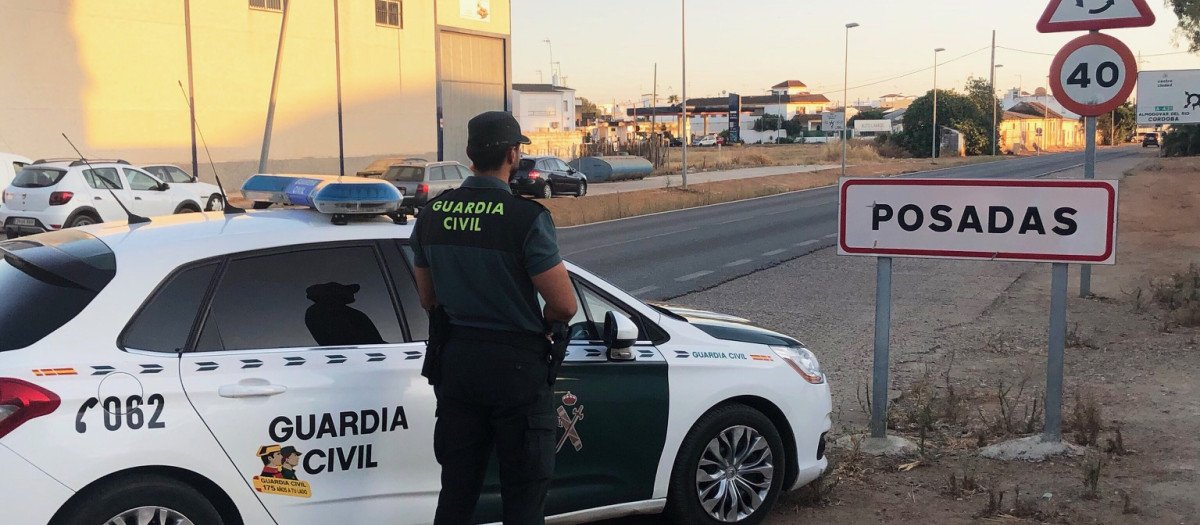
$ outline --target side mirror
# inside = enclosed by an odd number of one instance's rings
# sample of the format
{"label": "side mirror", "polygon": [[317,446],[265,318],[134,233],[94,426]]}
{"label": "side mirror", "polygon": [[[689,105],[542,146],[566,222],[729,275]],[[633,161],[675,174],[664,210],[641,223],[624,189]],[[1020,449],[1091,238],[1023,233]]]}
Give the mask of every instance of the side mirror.
{"label": "side mirror", "polygon": [[165,191],[169,189],[170,187],[168,183],[162,182],[164,183],[160,183],[160,184],[157,188],[158,191]]}
{"label": "side mirror", "polygon": [[605,317],[603,339],[605,345],[608,350],[608,359],[616,361],[630,361],[636,359],[632,347],[638,338],[638,328],[630,319],[613,311],[607,311]]}

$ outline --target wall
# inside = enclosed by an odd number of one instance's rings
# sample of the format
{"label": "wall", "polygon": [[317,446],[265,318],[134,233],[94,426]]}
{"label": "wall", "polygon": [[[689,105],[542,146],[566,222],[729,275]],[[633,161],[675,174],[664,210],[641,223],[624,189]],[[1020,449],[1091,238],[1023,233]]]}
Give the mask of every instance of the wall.
{"label": "wall", "polygon": [[[188,86],[183,0],[0,0],[0,32],[9,44],[0,47],[0,68],[23,72],[0,84],[0,148],[34,157],[74,155],[59,133],[66,133],[86,155],[122,157],[135,163],[172,162],[190,168],[191,146],[188,111],[179,83]],[[343,122],[348,173],[379,155],[437,156],[435,9],[431,2],[409,0],[403,3],[403,29],[375,25],[373,1],[340,0]],[[247,0],[190,0],[196,119],[216,163],[227,179],[253,172],[260,153],[282,13],[250,9]],[[337,173],[337,107],[332,2],[294,2],[290,6],[268,169]],[[458,1],[438,0],[439,23],[508,34],[508,0],[491,0],[492,22],[457,20]],[[211,180],[203,148],[199,146],[202,179]],[[454,17],[442,14],[449,3],[454,5]]]}
{"label": "wall", "polygon": [[[471,31],[496,34],[509,34],[511,25],[510,19],[511,13],[509,0],[436,0],[437,8],[437,23],[442,26],[451,27]],[[486,22],[480,19],[477,10],[483,6],[487,8],[489,18]],[[415,3],[428,4],[428,0],[409,0],[404,4]],[[472,15],[464,16],[463,11],[466,6],[472,6],[468,10]],[[373,10],[373,2],[363,2],[371,5]]]}
{"label": "wall", "polygon": [[[543,131],[558,130],[571,131],[575,129],[575,99],[571,91],[547,93],[539,92],[521,92],[513,91],[513,111],[520,123],[523,130],[530,131]],[[567,101],[567,112],[563,110],[564,101]]]}
{"label": "wall", "polygon": [[521,147],[521,153],[528,155],[555,155],[566,161],[572,160],[578,155],[579,145],[583,143],[584,132],[527,132],[523,133],[531,139],[531,144]]}

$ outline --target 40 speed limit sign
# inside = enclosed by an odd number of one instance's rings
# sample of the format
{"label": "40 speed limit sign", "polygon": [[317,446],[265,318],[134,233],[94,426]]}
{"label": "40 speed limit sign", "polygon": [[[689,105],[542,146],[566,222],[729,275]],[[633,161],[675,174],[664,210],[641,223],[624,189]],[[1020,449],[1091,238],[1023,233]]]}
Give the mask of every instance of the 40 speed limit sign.
{"label": "40 speed limit sign", "polygon": [[1127,100],[1136,83],[1136,63],[1132,52],[1118,39],[1104,34],[1091,33],[1075,39],[1066,44],[1055,57],[1051,65],[1050,82],[1055,97],[1066,109],[1083,116],[1097,116],[1113,110]]}

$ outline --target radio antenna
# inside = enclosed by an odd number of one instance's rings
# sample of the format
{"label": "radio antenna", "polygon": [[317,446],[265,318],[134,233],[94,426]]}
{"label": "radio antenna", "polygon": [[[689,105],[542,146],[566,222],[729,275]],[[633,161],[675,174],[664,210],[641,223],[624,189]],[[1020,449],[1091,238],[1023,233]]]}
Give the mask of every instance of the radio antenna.
{"label": "radio antenna", "polygon": [[[195,125],[211,167],[223,200],[223,213],[226,215],[244,213],[245,209],[231,205],[220,179],[202,131],[197,121],[193,117],[192,122]],[[181,90],[181,94],[185,101],[194,116],[194,109],[185,89],[184,88],[181,81],[176,80]],[[194,176],[199,177],[197,172]]]}
{"label": "radio antenna", "polygon": [[151,222],[149,218],[135,214],[128,209],[120,200],[116,195],[112,188],[115,183],[104,178],[90,163],[75,145],[70,140],[64,132],[62,135],[75,152],[79,155],[80,160],[93,172],[93,176],[102,181],[110,194],[127,215],[127,222],[131,225]]}

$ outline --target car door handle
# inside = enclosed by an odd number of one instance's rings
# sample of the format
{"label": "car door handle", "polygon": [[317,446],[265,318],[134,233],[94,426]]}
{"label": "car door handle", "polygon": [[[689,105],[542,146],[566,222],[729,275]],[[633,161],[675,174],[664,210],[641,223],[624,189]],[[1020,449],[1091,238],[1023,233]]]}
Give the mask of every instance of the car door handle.
{"label": "car door handle", "polygon": [[219,386],[218,393],[221,397],[234,398],[261,397],[267,397],[281,394],[287,391],[287,387],[282,385],[268,384],[233,384]]}
{"label": "car door handle", "polygon": [[99,201],[103,200],[102,197],[98,196],[94,196],[94,200]]}
{"label": "car door handle", "polygon": [[134,199],[135,200],[141,200],[143,199],[139,196],[135,196]]}

